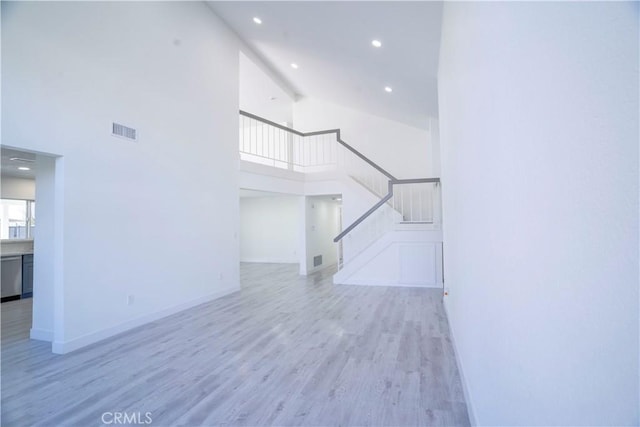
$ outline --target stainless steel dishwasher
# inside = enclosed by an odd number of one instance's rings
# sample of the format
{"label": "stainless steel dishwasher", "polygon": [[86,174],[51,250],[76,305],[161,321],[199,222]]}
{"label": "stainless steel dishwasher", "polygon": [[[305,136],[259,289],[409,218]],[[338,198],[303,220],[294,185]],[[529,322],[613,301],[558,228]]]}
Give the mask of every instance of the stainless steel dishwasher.
{"label": "stainless steel dishwasher", "polygon": [[7,256],[1,258],[1,295],[2,301],[6,301],[15,297],[19,298],[22,292],[22,256]]}

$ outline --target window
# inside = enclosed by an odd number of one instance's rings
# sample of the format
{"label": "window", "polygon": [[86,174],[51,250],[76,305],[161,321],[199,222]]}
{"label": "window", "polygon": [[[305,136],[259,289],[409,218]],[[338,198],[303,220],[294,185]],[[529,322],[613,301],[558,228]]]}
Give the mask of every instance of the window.
{"label": "window", "polygon": [[35,202],[30,200],[0,199],[0,239],[33,239],[35,224]]}

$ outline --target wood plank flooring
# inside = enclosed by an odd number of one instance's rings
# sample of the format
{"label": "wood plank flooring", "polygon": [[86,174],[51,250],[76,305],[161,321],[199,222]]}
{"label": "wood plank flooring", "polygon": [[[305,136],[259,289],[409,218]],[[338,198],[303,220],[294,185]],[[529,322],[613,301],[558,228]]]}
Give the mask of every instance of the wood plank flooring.
{"label": "wood plank flooring", "polygon": [[441,299],[441,290],[333,285],[330,270],[306,277],[297,276],[297,265],[269,264],[242,264],[241,269],[242,291],[141,327],[67,355],[52,355],[49,343],[28,340],[32,300],[2,303],[1,426],[101,426],[103,412],[141,413],[150,412],[153,426],[260,426],[265,425],[298,426],[386,426],[469,425],[468,417]]}

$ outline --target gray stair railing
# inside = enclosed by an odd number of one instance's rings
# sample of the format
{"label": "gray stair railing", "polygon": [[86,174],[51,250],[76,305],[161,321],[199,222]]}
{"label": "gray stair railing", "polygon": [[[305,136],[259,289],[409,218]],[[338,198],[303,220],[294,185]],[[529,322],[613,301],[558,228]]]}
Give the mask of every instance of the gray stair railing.
{"label": "gray stair railing", "polygon": [[[338,242],[385,204],[391,204],[391,200],[394,196],[394,186],[414,184],[434,183],[439,186],[440,178],[398,179],[390,173],[344,141],[341,137],[340,129],[332,129],[310,132],[302,132],[245,111],[239,110],[240,117],[249,119],[248,137],[245,139],[246,129],[246,124],[241,120],[243,130],[240,145],[240,152],[259,158],[273,160],[275,166],[276,162],[301,167],[306,167],[304,150],[296,155],[296,150],[292,149],[291,141],[280,136],[273,137],[277,129],[293,137],[303,138],[324,136],[334,134],[336,142],[342,147],[382,175],[386,180],[386,192],[377,190],[376,195],[381,199],[332,240]],[[266,147],[258,148],[258,136],[264,139],[265,135],[269,142]],[[267,128],[252,130],[252,120]],[[397,202],[392,205],[393,209],[403,210],[402,200],[398,206]],[[363,185],[367,186],[367,183],[357,180]],[[404,213],[400,212],[404,218]]]}
{"label": "gray stair railing", "polygon": [[410,184],[433,183],[439,186],[440,178],[420,178],[416,179],[393,179],[388,182],[388,194],[375,204],[367,211],[342,231],[339,235],[335,237],[333,241],[337,242],[344,238],[345,236],[386,203],[394,196],[394,186],[399,185]]}
{"label": "gray stair railing", "polygon": [[332,129],[310,132],[302,132],[277,123],[272,121],[242,110],[238,110],[240,115],[257,121],[270,126],[300,137],[309,137],[323,135],[335,134],[336,141],[343,147],[391,180],[395,180],[396,178],[384,169],[352,147],[341,138],[340,129]]}

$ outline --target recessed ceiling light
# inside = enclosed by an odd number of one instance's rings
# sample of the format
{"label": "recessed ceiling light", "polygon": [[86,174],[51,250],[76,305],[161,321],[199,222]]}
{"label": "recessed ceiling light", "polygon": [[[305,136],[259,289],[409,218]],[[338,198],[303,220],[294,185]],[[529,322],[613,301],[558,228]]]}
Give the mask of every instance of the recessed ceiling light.
{"label": "recessed ceiling light", "polygon": [[262,20],[258,17],[254,17],[253,20],[254,23],[258,24],[262,24]]}
{"label": "recessed ceiling light", "polygon": [[292,63],[290,64],[292,68],[297,69],[300,67],[295,63]]}
{"label": "recessed ceiling light", "polygon": [[379,40],[375,39],[370,43],[375,47],[378,48],[382,46],[382,44]]}
{"label": "recessed ceiling light", "polygon": [[10,160],[13,161],[28,163],[34,163],[35,161],[36,160],[23,158],[17,157],[11,157]]}
{"label": "recessed ceiling light", "polygon": [[24,171],[28,171],[31,169],[28,167],[20,166],[22,167],[18,167],[19,170]]}
{"label": "recessed ceiling light", "polygon": [[387,86],[384,89],[386,92],[391,93],[393,89],[391,87]]}

